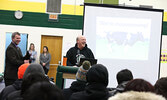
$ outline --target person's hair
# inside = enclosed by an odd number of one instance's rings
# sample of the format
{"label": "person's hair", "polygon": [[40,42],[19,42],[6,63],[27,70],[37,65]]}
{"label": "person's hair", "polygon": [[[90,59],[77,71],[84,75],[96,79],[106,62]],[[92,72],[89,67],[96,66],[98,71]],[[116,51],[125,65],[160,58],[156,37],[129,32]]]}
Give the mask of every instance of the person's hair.
{"label": "person's hair", "polygon": [[[49,51],[47,46],[43,46],[43,50],[45,47],[47,50],[47,52],[45,53],[49,53]],[[43,52],[44,54],[44,51]]]}
{"label": "person's hair", "polygon": [[79,39],[79,35],[76,39],[76,43]]}
{"label": "person's hair", "polygon": [[119,71],[116,76],[118,84],[120,84],[125,81],[129,81],[133,79],[133,76],[131,71],[127,69],[122,69],[124,70]]}
{"label": "person's hair", "polygon": [[54,85],[50,83],[46,82],[40,82],[33,84],[26,92],[25,97],[24,95],[24,100],[63,100],[63,95],[60,89]]}
{"label": "person's hair", "polygon": [[31,49],[31,45],[33,45],[33,52],[35,49],[35,45],[32,43],[31,42],[29,49],[30,51]]}
{"label": "person's hair", "polygon": [[154,86],[156,95],[157,94],[159,94],[163,96],[167,99],[167,77],[163,77],[158,80],[157,81],[155,85]]}
{"label": "person's hair", "polygon": [[18,32],[13,32],[11,37],[12,39],[15,38],[16,35],[19,35],[20,37],[20,33]]}
{"label": "person's hair", "polygon": [[41,82],[46,81],[44,82],[49,82],[49,80],[44,74],[36,72],[32,73],[29,73],[25,78],[24,76],[23,81],[21,87],[21,95],[23,95],[28,88],[33,84],[37,82]]}
{"label": "person's hair", "polygon": [[125,88],[125,91],[132,91],[145,92],[154,92],[154,88],[151,83],[150,83],[147,81],[143,79],[136,79],[129,81]]}
{"label": "person's hair", "polygon": [[77,35],[76,42],[82,37],[83,37],[83,35],[79,35],[78,37]]}

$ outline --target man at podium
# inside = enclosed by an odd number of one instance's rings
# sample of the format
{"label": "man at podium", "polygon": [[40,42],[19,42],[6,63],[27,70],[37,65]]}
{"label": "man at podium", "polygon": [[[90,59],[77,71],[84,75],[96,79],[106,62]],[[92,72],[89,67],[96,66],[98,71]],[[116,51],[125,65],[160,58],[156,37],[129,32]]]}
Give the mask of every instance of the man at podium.
{"label": "man at podium", "polygon": [[67,59],[67,66],[78,66],[80,62],[80,58],[93,58],[94,60],[94,56],[93,53],[89,47],[88,49],[86,42],[86,38],[85,37],[81,35],[82,36],[78,36],[76,39],[76,43],[74,47],[72,47],[68,50],[66,55]]}

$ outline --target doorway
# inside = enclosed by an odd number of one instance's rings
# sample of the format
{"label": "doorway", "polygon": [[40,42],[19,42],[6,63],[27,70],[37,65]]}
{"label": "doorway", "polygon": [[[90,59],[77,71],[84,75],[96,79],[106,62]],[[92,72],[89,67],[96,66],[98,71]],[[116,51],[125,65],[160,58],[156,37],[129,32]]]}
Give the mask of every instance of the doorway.
{"label": "doorway", "polygon": [[43,46],[47,46],[50,54],[51,54],[50,68],[48,74],[49,78],[53,77],[54,78],[54,82],[56,81],[56,77],[57,69],[58,65],[62,58],[61,59],[62,55],[62,41],[63,37],[61,36],[50,36],[42,35],[41,40],[41,46],[40,53],[44,52],[43,51]]}

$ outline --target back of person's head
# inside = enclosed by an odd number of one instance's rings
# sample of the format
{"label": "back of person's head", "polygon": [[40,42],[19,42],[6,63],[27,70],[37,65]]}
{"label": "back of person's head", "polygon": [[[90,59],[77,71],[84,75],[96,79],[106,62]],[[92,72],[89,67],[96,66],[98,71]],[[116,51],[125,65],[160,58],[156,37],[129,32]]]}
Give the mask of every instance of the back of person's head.
{"label": "back of person's head", "polygon": [[28,63],[24,64],[22,64],[18,69],[18,79],[22,79],[25,72],[27,68],[30,64]]}
{"label": "back of person's head", "polygon": [[36,72],[43,74],[44,76],[45,74],[44,70],[40,64],[32,63],[31,63],[26,70],[23,76],[23,79],[25,77],[30,73],[35,73],[33,72],[37,73]]}
{"label": "back of person's head", "polygon": [[39,82],[44,82],[42,81],[49,82],[49,80],[44,74],[37,72],[33,72],[35,73],[29,73],[25,78],[24,76],[23,81],[21,87],[21,95],[23,95],[28,88],[33,84]]}
{"label": "back of person's head", "polygon": [[155,92],[155,93],[159,94],[163,96],[167,99],[167,77],[163,77],[158,80],[157,81],[155,85],[154,84]]}
{"label": "back of person's head", "polygon": [[61,90],[59,88],[52,84],[47,82],[40,82],[33,84],[26,92],[26,93],[24,97],[25,99],[23,100],[63,100],[63,96]]}
{"label": "back of person's head", "polygon": [[154,92],[154,88],[151,83],[150,83],[147,81],[143,79],[136,79],[129,81],[125,88],[125,91],[132,91],[145,92]]}
{"label": "back of person's head", "polygon": [[133,76],[131,71],[127,69],[124,69],[118,72],[116,77],[117,79],[118,84],[121,84],[122,82],[129,81],[133,79]]}
{"label": "back of person's head", "polygon": [[86,82],[86,75],[91,65],[89,61],[84,61],[80,67],[79,68],[76,74],[76,77],[77,81],[81,81]]}
{"label": "back of person's head", "polygon": [[97,84],[96,83],[100,84],[104,84],[102,85],[107,86],[108,84],[108,71],[106,67],[104,65],[100,64],[96,64],[92,66],[87,73],[86,78],[88,83],[91,84],[95,84],[93,83]]}

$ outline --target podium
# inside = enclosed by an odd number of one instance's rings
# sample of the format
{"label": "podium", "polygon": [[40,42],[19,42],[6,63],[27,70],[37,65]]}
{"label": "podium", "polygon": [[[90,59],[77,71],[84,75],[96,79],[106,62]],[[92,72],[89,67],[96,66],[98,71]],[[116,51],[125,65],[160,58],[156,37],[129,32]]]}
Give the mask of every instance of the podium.
{"label": "podium", "polygon": [[76,74],[78,70],[78,67],[66,66],[64,66],[58,65],[56,77],[56,86],[57,86],[62,89],[63,89],[64,85],[64,79],[76,79]]}

